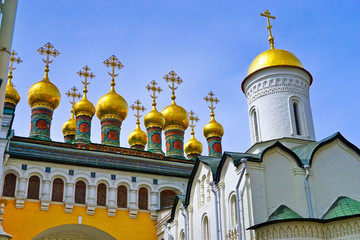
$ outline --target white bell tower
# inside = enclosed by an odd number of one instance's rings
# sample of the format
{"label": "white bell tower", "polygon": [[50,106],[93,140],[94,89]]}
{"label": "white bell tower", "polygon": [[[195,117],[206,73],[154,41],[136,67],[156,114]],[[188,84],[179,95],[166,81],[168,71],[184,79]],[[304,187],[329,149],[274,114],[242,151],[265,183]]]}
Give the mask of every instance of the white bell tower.
{"label": "white bell tower", "polygon": [[274,48],[274,39],[271,33],[271,27],[269,18],[275,18],[266,10],[262,16],[268,17],[269,40],[271,49],[265,51],[256,57],[249,67],[247,76],[242,83],[242,89],[247,98],[250,127],[251,143],[253,144],[266,141],[285,138],[292,138],[315,141],[315,135],[309,96],[309,89],[312,82],[312,76],[303,66],[300,60],[293,54],[287,51]]}

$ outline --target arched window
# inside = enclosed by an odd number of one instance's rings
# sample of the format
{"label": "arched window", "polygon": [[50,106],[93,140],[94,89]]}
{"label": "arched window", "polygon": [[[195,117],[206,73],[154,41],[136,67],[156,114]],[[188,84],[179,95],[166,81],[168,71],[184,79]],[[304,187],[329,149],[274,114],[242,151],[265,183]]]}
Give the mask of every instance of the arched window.
{"label": "arched window", "polygon": [[75,203],[84,204],[85,204],[86,194],[86,186],[85,182],[81,181],[77,181],[75,185]]}
{"label": "arched window", "polygon": [[236,199],[236,195],[232,195],[230,199],[230,208],[231,226],[232,228],[236,226],[237,226],[237,217],[238,211],[237,213]]}
{"label": "arched window", "polygon": [[52,201],[61,202],[63,201],[64,183],[62,179],[58,178],[57,178],[53,180],[52,195]]}
{"label": "arched window", "polygon": [[203,217],[202,228],[202,239],[205,240],[210,240],[209,225],[208,217],[206,216]]}
{"label": "arched window", "polygon": [[118,186],[117,193],[117,206],[120,208],[127,208],[127,187],[123,185],[119,185],[121,186]]}
{"label": "arched window", "polygon": [[302,135],[301,123],[300,120],[299,107],[297,102],[293,102],[294,117],[295,123],[296,134],[298,135]]}
{"label": "arched window", "polygon": [[102,206],[106,206],[106,196],[107,192],[106,194],[107,189],[106,185],[104,183],[100,183],[97,188],[97,205]]}
{"label": "arched window", "polygon": [[138,192],[138,208],[143,210],[147,210],[148,208],[148,191],[145,187],[141,187]]}
{"label": "arched window", "polygon": [[15,195],[16,183],[16,178],[15,174],[11,173],[8,173],[5,177],[4,181],[3,190],[3,196],[12,197],[16,196]]}
{"label": "arched window", "polygon": [[255,143],[259,142],[259,134],[258,123],[257,114],[255,109],[253,109],[251,113],[251,115],[253,130],[254,141]]}
{"label": "arched window", "polygon": [[163,209],[167,207],[172,207],[175,200],[176,194],[174,191],[170,190],[165,190],[160,193],[160,209]]}
{"label": "arched window", "polygon": [[27,198],[30,199],[39,199],[40,185],[40,178],[37,176],[32,176],[29,178],[28,189]]}

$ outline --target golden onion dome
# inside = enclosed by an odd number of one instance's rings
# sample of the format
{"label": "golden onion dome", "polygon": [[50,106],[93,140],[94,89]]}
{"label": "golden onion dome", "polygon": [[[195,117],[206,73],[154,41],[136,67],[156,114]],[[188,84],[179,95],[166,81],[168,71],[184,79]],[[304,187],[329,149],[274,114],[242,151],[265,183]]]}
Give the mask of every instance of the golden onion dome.
{"label": "golden onion dome", "polygon": [[162,113],[158,112],[155,106],[153,106],[152,110],[148,113],[145,115],[144,120],[144,124],[146,128],[153,127],[158,127],[163,128],[165,124],[165,119]]}
{"label": "golden onion dome", "polygon": [[293,66],[297,67],[304,68],[303,65],[299,59],[293,54],[292,53],[285,50],[279,49],[270,49],[265,51],[260,54],[253,60],[248,69],[247,75],[249,75],[259,70],[267,67],[276,66]]}
{"label": "golden onion dome", "polygon": [[205,126],[203,129],[203,133],[205,137],[205,138],[214,137],[222,137],[224,134],[224,130],[222,125],[216,121],[214,117],[211,117],[211,119],[209,123],[205,125]]}
{"label": "golden onion dome", "polygon": [[74,114],[72,114],[70,119],[66,122],[63,124],[62,128],[62,132],[64,136],[73,135],[75,135],[76,131],[76,121],[74,117]]}
{"label": "golden onion dome", "polygon": [[73,110],[76,117],[83,115],[88,116],[92,118],[94,116],[95,112],[95,108],[93,104],[87,99],[85,93],[83,97],[83,98],[74,104]]}
{"label": "golden onion dome", "polygon": [[171,105],[165,108],[161,112],[165,119],[165,123],[164,128],[165,129],[169,126],[179,126],[184,130],[188,129],[189,123],[189,117],[187,111],[182,107],[178,105],[173,101]]}
{"label": "golden onion dome", "polygon": [[60,102],[61,97],[58,89],[54,84],[50,82],[46,73],[44,79],[36,83],[31,86],[28,92],[28,102],[31,108],[44,106],[49,108],[53,110],[57,108]]}
{"label": "golden onion dome", "polygon": [[96,105],[96,107],[97,117],[101,120],[105,117],[110,117],[118,119],[122,121],[127,117],[128,109],[128,105],[126,101],[123,97],[116,93],[113,87],[112,87],[109,93],[108,93],[100,98]]}
{"label": "golden onion dome", "polygon": [[148,141],[148,137],[146,133],[140,129],[139,123],[138,125],[137,123],[135,130],[129,134],[128,138],[128,142],[131,147],[134,146],[138,145],[143,146],[145,147]]}
{"label": "golden onion dome", "polygon": [[191,135],[191,139],[185,144],[184,152],[185,150],[186,155],[194,154],[201,155],[203,148],[202,144],[193,136],[195,135]]}
{"label": "golden onion dome", "polygon": [[5,100],[6,103],[10,103],[15,105],[16,106],[20,100],[20,96],[16,89],[14,87],[12,83],[11,84],[11,79],[9,79],[6,87]]}

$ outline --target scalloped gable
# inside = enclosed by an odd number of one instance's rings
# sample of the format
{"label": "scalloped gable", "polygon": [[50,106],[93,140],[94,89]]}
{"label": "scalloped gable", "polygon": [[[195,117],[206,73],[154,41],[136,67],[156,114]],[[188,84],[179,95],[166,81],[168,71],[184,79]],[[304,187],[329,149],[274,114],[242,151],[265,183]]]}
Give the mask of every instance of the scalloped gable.
{"label": "scalloped gable", "polygon": [[336,132],[335,134],[331,135],[330,136],[319,141],[310,143],[293,149],[292,151],[298,156],[301,161],[303,165],[309,165],[311,166],[313,158],[313,157],[318,149],[319,150],[321,147],[338,139],[339,140],[347,146],[356,152],[360,155],[360,150],[354,145],[343,137],[340,132]]}
{"label": "scalloped gable", "polygon": [[291,219],[298,219],[302,218],[300,215],[285,205],[281,205],[272,213],[267,221],[269,222],[270,221],[284,220]]}
{"label": "scalloped gable", "polygon": [[263,159],[263,158],[267,151],[272,150],[270,149],[278,148],[286,152],[292,156],[296,163],[299,167],[303,167],[303,164],[298,156],[293,151],[282,144],[282,143],[278,141],[263,150],[260,154],[260,160],[262,163]]}

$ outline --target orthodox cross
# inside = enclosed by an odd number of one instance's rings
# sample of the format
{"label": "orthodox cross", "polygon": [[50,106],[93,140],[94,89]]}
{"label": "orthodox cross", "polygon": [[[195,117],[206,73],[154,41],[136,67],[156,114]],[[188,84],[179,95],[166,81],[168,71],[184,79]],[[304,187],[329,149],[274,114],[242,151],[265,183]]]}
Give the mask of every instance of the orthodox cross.
{"label": "orthodox cross", "polygon": [[61,53],[57,50],[53,48],[55,47],[50,43],[48,42],[42,47],[40,47],[37,51],[42,55],[46,55],[46,60],[42,59],[45,64],[46,62],[45,71],[46,72],[50,71],[49,70],[49,64],[53,62],[53,60],[50,61],[50,56],[56,57]]}
{"label": "orthodox cross", "polygon": [[70,97],[73,99],[68,101],[71,103],[72,107],[74,106],[76,98],[79,98],[79,100],[82,96],[80,92],[77,92],[78,90],[75,86],[73,87],[68,91],[64,94],[68,95],[66,96],[70,98]]}
{"label": "orthodox cross", "polygon": [[108,73],[112,78],[111,82],[112,90],[115,85],[115,77],[116,77],[120,74],[115,74],[115,68],[119,69],[119,70],[124,67],[123,65],[118,59],[115,55],[113,55],[111,56],[103,62],[106,66],[107,67],[111,67],[112,69],[112,73],[108,72]]}
{"label": "orthodox cross", "polygon": [[20,57],[16,57],[17,53],[14,51],[12,51],[11,53],[10,62],[9,73],[8,77],[10,82],[13,76],[12,75],[12,71],[16,69],[14,66],[14,63],[17,63],[18,64],[22,62],[21,58]]}
{"label": "orthodox cross", "polygon": [[146,87],[148,91],[152,91],[152,95],[150,95],[153,100],[152,106],[156,107],[156,98],[159,96],[156,96],[156,92],[160,93],[163,90],[159,87],[155,87],[157,86],[157,82],[154,80],[152,80]]}
{"label": "orthodox cross", "polygon": [[138,100],[135,101],[135,106],[134,104],[130,106],[134,112],[136,109],[136,114],[133,115],[137,118],[136,124],[139,125],[140,123],[139,118],[143,115],[140,115],[140,111],[144,112],[147,109],[143,106],[139,106],[141,105],[141,102]]}
{"label": "orthodox cross", "polygon": [[175,87],[175,83],[179,85],[183,82],[181,78],[172,70],[166,75],[162,78],[167,82],[171,82],[171,87],[169,84],[169,88],[172,90],[172,94],[171,98],[174,102],[175,98],[176,100],[175,91],[178,87]]}
{"label": "orthodox cross", "polygon": [[215,115],[213,110],[217,107],[214,106],[214,102],[216,105],[219,101],[215,96],[214,98],[214,94],[211,90],[208,94],[208,96],[204,97],[204,99],[206,102],[210,102],[210,106],[208,106],[210,110],[211,108],[211,115],[209,116],[213,117],[215,116]]}
{"label": "orthodox cross", "polygon": [[273,38],[271,30],[272,26],[271,24],[270,26],[270,18],[275,19],[277,18],[274,16],[269,15],[271,14],[267,9],[264,13],[260,13],[261,17],[262,16],[268,17],[267,18],[268,25],[267,28],[269,31],[269,39],[268,39],[272,50],[273,48],[274,50],[274,38]]}
{"label": "orthodox cross", "polygon": [[83,69],[84,71],[81,70],[76,73],[81,77],[84,77],[85,80],[84,81],[82,80],[80,81],[84,84],[84,88],[83,92],[84,94],[84,98],[86,98],[86,93],[88,92],[87,87],[87,86],[91,83],[87,81],[87,78],[93,79],[96,76],[91,72],[89,72],[90,68],[86,65]]}
{"label": "orthodox cross", "polygon": [[197,125],[194,125],[194,121],[197,122],[199,121],[199,118],[193,114],[195,114],[192,110],[189,112],[190,116],[189,118],[190,122],[189,126],[191,127],[191,135],[194,135],[195,134],[194,129],[194,127]]}

